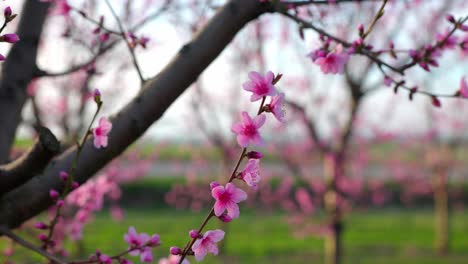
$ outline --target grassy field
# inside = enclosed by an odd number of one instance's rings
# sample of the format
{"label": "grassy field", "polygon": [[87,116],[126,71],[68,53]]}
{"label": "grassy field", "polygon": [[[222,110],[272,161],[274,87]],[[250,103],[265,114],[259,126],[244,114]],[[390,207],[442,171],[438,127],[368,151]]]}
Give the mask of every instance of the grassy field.
{"label": "grassy field", "polygon": [[[432,251],[433,225],[431,212],[422,210],[416,212],[387,209],[383,211],[357,212],[348,216],[346,220],[347,226],[344,237],[345,253],[344,264],[434,264],[438,263],[463,264],[468,262],[468,214],[459,212],[453,215],[452,236],[452,252],[446,257],[435,256]],[[204,263],[323,263],[322,254],[322,240],[311,237],[303,239],[291,237],[290,230],[283,220],[284,215],[279,213],[267,215],[253,212],[246,212],[237,220],[228,225],[225,244],[220,257],[208,257]],[[185,244],[188,237],[187,233],[189,229],[197,227],[204,215],[186,212],[179,212],[171,210],[154,210],[150,211],[132,210],[127,212],[126,218],[121,222],[110,221],[105,213],[98,216],[95,221],[86,228],[85,235],[86,239],[79,245],[82,252],[91,253],[97,248],[107,253],[116,253],[126,247],[123,237],[129,225],[135,226],[139,232],[158,232],[161,236],[163,245],[155,251],[157,257],[165,257],[170,246],[174,245],[181,246]],[[215,221],[207,228],[219,228],[219,222]],[[31,263],[22,259],[19,263]],[[78,245],[74,245],[75,251]]]}

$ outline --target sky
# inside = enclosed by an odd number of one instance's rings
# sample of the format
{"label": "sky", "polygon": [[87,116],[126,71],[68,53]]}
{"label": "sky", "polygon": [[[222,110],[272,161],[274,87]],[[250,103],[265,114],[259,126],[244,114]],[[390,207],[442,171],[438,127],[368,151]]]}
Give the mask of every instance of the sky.
{"label": "sky", "polygon": [[[317,35],[307,31],[303,42],[299,40],[296,27],[290,23],[285,29],[283,17],[267,15],[262,20],[268,40],[262,47],[267,69],[284,74],[284,79],[278,86],[288,97],[293,98],[304,105],[310,103],[303,98],[322,97],[327,99],[319,114],[309,113],[317,116],[320,130],[324,137],[331,135],[334,127],[329,121],[331,116],[340,121],[346,119],[347,93],[343,86],[342,76],[323,75],[316,66],[304,56],[317,46]],[[401,134],[425,133],[431,124],[427,114],[429,99],[417,95],[411,103],[404,92],[394,95],[391,89],[381,85],[380,90],[367,97],[360,111],[360,120],[365,124],[358,126],[358,134],[367,135],[375,125],[385,131]],[[241,89],[241,83],[247,80],[247,72],[251,70],[262,70],[252,64],[250,69],[239,69],[234,62],[239,59],[236,48],[229,47],[208,68],[201,77],[205,91],[216,100],[212,108],[202,110],[206,119],[216,115],[221,124],[208,124],[214,129],[220,129],[227,137],[232,136],[229,129],[236,116],[223,109],[226,101],[233,101],[231,94],[238,96],[235,100],[241,106],[251,110],[246,92],[237,92],[232,89]],[[161,70],[190,38],[190,33],[183,29],[174,26],[175,17],[167,16],[150,23],[139,32],[151,38],[148,50],[137,49],[137,57],[144,76],[151,77]],[[190,126],[198,126],[193,120],[190,105],[193,92],[192,87],[182,95],[148,131],[145,136],[154,140],[203,140],[203,133],[186,133]],[[123,64],[103,63],[104,75],[93,81],[93,85],[101,90],[104,98],[112,98],[111,102],[104,110],[102,114],[107,115],[114,113],[128,102],[138,91],[138,78],[133,68],[127,67],[123,70],[115,70]],[[418,69],[410,72],[417,85],[441,93],[453,92],[458,89],[460,77],[468,74],[466,59],[462,59],[458,54],[443,57],[439,63],[443,66],[435,70],[429,75]],[[45,43],[38,60],[40,66],[52,71],[63,69],[68,63],[64,58],[80,61],[88,54],[71,54],[68,40],[58,37],[63,31],[63,17],[54,17],[49,22]],[[63,89],[67,89],[62,80],[45,80],[42,84],[38,96],[43,104],[48,106],[63,94]],[[467,113],[466,107],[451,107],[456,99],[442,100],[443,109],[436,109],[436,114],[455,115],[455,120],[458,113]],[[128,60],[128,51],[121,45],[113,55],[119,60]],[[295,84],[302,79],[312,79],[310,91],[305,91]],[[246,38],[246,29],[237,38],[236,46],[249,47],[242,41],[253,41]],[[285,30],[289,34],[293,44],[284,45],[280,40]],[[106,23],[113,23],[108,11],[103,5],[97,13],[106,15]],[[369,82],[381,82],[381,74],[376,72],[370,76]],[[186,11],[182,11],[179,19],[191,20],[194,16]],[[292,133],[300,134],[296,125],[291,125]],[[411,41],[403,39],[398,42],[403,46]],[[30,116],[30,109],[26,109],[24,115],[26,119]],[[74,108],[74,100],[68,100],[68,106]],[[28,130],[23,127],[20,132],[26,136]],[[409,28],[416,22],[409,19]],[[239,112],[244,109],[236,105],[235,109]],[[319,26],[328,26],[318,21]],[[81,1],[70,1],[77,5]],[[55,89],[43,88],[50,85]],[[3,52],[7,47],[1,47]],[[450,134],[447,130],[442,133]],[[86,24],[86,20],[79,23]],[[359,63],[353,62],[357,67]]]}

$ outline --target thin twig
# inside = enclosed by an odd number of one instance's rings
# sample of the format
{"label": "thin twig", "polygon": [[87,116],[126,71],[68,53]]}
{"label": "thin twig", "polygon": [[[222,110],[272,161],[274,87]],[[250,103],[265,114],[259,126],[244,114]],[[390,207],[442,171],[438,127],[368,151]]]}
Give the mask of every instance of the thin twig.
{"label": "thin twig", "polygon": [[143,76],[135,54],[134,49],[129,42],[122,23],[118,15],[113,8],[109,1],[110,0],[105,0],[106,3],[115,19],[120,30],[120,35],[125,42],[131,55],[133,63],[137,71],[140,81],[142,85],[146,82]]}
{"label": "thin twig", "polygon": [[67,263],[56,256],[46,251],[39,248],[15,234],[9,229],[8,228],[4,226],[0,226],[0,234],[2,234],[8,237],[12,240],[26,248],[27,248],[41,255],[50,260],[54,261],[54,263],[64,264],[68,264]]}

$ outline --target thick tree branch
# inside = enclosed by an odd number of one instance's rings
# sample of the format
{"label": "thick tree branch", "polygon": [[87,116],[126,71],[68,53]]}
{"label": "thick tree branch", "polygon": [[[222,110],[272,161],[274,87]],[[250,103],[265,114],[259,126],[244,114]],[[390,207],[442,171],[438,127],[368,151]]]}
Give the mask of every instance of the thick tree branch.
{"label": "thick tree branch", "polygon": [[35,175],[39,173],[47,166],[49,162],[60,150],[60,144],[50,130],[44,127],[39,127],[38,129],[39,137],[29,151],[28,151],[16,160],[6,165],[0,166],[0,196],[26,182]]}
{"label": "thick tree branch", "polygon": [[[183,46],[171,63],[154,78],[148,81],[138,96],[112,118],[113,128],[109,136],[109,146],[104,149],[96,149],[93,145],[92,138],[88,139],[82,150],[82,154],[78,160],[75,178],[79,183],[83,183],[114,158],[124,151],[128,146],[136,140],[148,129],[150,125],[161,117],[169,106],[194,82],[205,68],[219,55],[235,36],[246,24],[271,8],[270,4],[249,0],[232,0],[221,9],[191,42]],[[3,196],[0,200],[0,225],[5,225],[11,228],[16,227],[26,220],[43,211],[53,203],[48,194],[50,189],[62,190],[64,186],[58,176],[60,171],[69,169],[77,151],[76,147],[72,147],[54,160],[50,164],[41,175],[35,177],[25,184]]]}
{"label": "thick tree branch", "polygon": [[2,73],[2,78],[0,81],[0,127],[2,128],[0,132],[0,164],[8,162],[10,150],[13,143],[16,130],[21,120],[21,113],[27,98],[26,88],[34,76],[36,69],[36,58],[40,36],[41,36],[43,25],[47,16],[47,11],[50,4],[35,0],[27,0],[24,4],[17,32],[21,40],[12,46],[12,48],[6,60],[3,64]]}

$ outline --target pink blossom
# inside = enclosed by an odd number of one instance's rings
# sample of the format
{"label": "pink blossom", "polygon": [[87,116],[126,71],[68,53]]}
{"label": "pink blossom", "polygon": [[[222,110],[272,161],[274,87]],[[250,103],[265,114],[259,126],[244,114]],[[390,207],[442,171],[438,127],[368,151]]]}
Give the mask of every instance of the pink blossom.
{"label": "pink blossom", "polygon": [[260,181],[261,180],[259,170],[259,164],[260,160],[258,159],[249,159],[249,160],[246,166],[241,173],[242,178],[247,184],[248,185],[254,189],[257,189],[257,185]]}
{"label": "pink blossom", "polygon": [[99,126],[93,129],[94,141],[94,146],[99,149],[99,148],[103,147],[103,148],[107,147],[108,143],[108,133],[111,131],[112,127],[112,123],[108,121],[109,120],[105,117],[101,117],[99,121]]}
{"label": "pink blossom", "polygon": [[330,52],[326,56],[317,58],[315,61],[316,64],[320,66],[321,71],[326,74],[332,73],[333,74],[339,74],[343,73],[344,69],[344,66],[347,61],[349,56],[346,54]]}
{"label": "pink blossom", "polygon": [[104,254],[101,254],[99,257],[99,263],[107,264],[111,264],[112,263],[112,259],[108,256]]}
{"label": "pink blossom", "polygon": [[220,241],[224,238],[225,232],[221,230],[217,229],[218,230],[212,230],[208,231],[204,234],[202,238],[199,239],[193,244],[192,249],[195,255],[196,260],[199,261],[203,260],[203,259],[208,252],[214,254],[212,255],[217,255],[218,253],[218,248],[216,243]]}
{"label": "pink blossom", "polygon": [[250,81],[243,84],[244,90],[252,92],[250,100],[253,102],[258,100],[265,96],[273,96],[277,93],[275,88],[273,84],[274,76],[273,72],[268,71],[264,77],[258,72],[253,71],[249,73]]}
{"label": "pink blossom", "polygon": [[151,238],[147,233],[142,233],[138,234],[134,227],[130,227],[127,234],[124,235],[124,239],[129,245],[129,249],[135,248],[135,250],[130,251],[129,254],[133,256],[137,256],[140,255],[140,260],[143,262],[153,262],[153,256],[150,247],[156,246],[161,243],[158,235],[154,234]]}
{"label": "pink blossom", "polygon": [[226,187],[222,186],[218,186],[212,189],[212,196],[216,201],[214,207],[214,212],[216,216],[221,216],[226,209],[229,216],[236,219],[239,215],[239,208],[237,204],[238,203],[247,199],[247,194],[242,190],[238,188],[232,183],[227,183]]}
{"label": "pink blossom", "polygon": [[283,105],[283,102],[285,95],[284,93],[279,93],[279,94],[273,97],[272,98],[270,104],[268,104],[269,111],[273,114],[278,121],[283,122],[285,117],[285,113]]}
{"label": "pink blossom", "polygon": [[[180,259],[180,256],[172,255],[168,258],[163,258],[159,260],[158,264],[178,264]],[[186,259],[185,258],[182,262],[182,264],[190,264],[188,260]]]}
{"label": "pink blossom", "polygon": [[242,121],[233,125],[231,131],[237,134],[237,140],[240,146],[247,147],[251,143],[255,145],[259,146],[263,145],[263,140],[259,134],[258,130],[265,122],[266,116],[262,114],[257,116],[252,119],[247,112],[242,112]]}
{"label": "pink blossom", "polygon": [[142,251],[140,257],[141,262],[148,262],[148,263],[153,261],[153,255],[150,248],[149,247],[145,247]]}
{"label": "pink blossom", "polygon": [[144,233],[140,233],[140,234],[137,233],[135,228],[133,226],[128,228],[128,233],[124,235],[124,240],[128,243],[130,248],[137,248],[141,247],[146,243],[148,242],[150,238],[148,234]]}
{"label": "pink blossom", "polygon": [[462,77],[460,82],[460,86],[459,90],[460,96],[464,98],[468,98],[468,87],[465,77]]}

